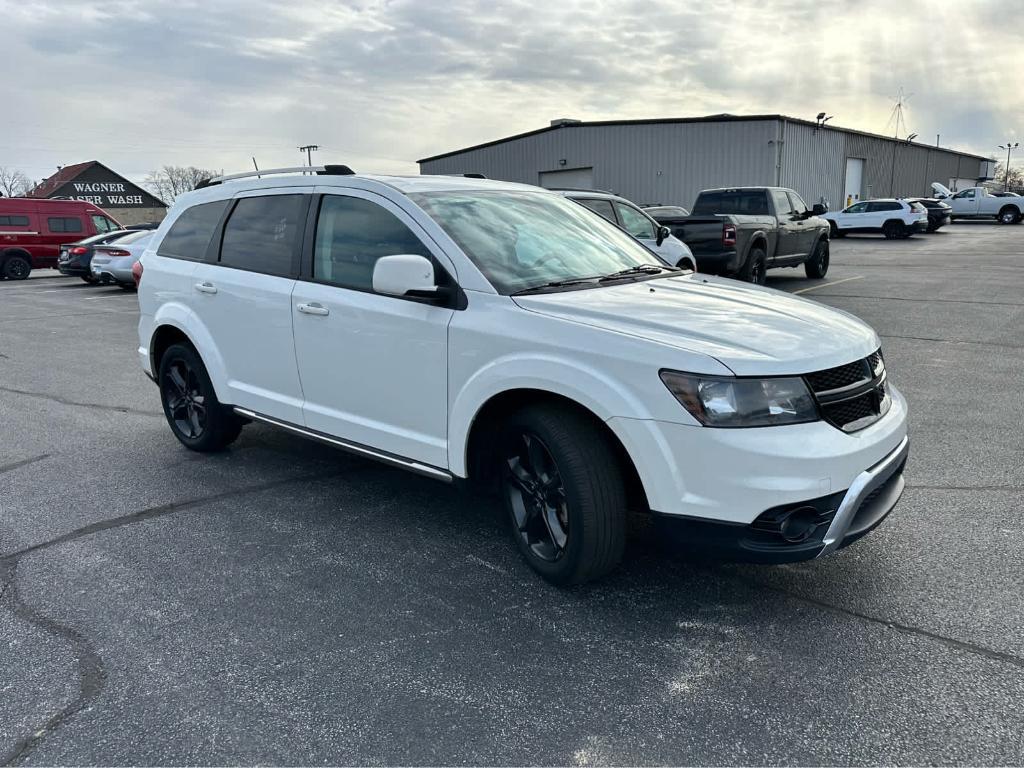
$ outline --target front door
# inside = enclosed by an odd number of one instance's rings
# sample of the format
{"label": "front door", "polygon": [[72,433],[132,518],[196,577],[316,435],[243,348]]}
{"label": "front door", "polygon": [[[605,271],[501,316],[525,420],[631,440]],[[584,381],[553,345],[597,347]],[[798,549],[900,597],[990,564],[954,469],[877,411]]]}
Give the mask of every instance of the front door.
{"label": "front door", "polygon": [[865,201],[850,206],[835,216],[835,221],[837,228],[842,231],[859,231],[866,230],[871,228],[869,219],[868,208],[868,203]]}
{"label": "front door", "polygon": [[219,394],[222,401],[296,424],[302,424],[302,395],[295,363],[291,313],[291,295],[297,275],[303,232],[312,188],[262,191],[239,195],[225,224],[217,262],[197,264],[192,276],[192,307],[215,341],[226,375],[228,392]]}
{"label": "front door", "polygon": [[809,254],[814,246],[817,238],[817,228],[809,222],[810,212],[804,200],[796,192],[790,191],[788,193],[797,226],[797,240],[798,252],[794,260],[798,264],[805,255]]}
{"label": "front door", "polygon": [[948,201],[952,207],[954,214],[960,216],[973,216],[978,214],[979,206],[979,200],[976,189],[970,188],[957,193]]}
{"label": "front door", "polygon": [[771,190],[777,221],[777,242],[775,252],[770,258],[769,263],[774,264],[783,263],[801,253],[801,238],[802,228],[788,195],[784,190]]}
{"label": "front door", "polygon": [[418,301],[374,293],[371,276],[378,257],[414,253],[433,259],[439,281],[455,271],[411,218],[385,198],[370,192],[348,189],[343,196],[326,190],[319,203],[310,280],[297,282],[292,298],[296,358],[305,399],[304,417],[307,427],[359,444],[436,467],[447,468],[447,332],[454,310]]}

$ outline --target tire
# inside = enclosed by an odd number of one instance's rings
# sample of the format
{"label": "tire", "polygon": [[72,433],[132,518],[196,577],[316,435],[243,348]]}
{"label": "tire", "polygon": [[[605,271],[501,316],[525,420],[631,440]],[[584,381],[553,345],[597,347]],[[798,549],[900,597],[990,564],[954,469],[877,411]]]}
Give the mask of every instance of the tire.
{"label": "tire", "polygon": [[906,228],[902,221],[890,220],[883,225],[882,231],[885,238],[890,240],[899,239],[906,237]]}
{"label": "tire", "polygon": [[840,231],[834,221],[829,221],[830,227],[830,238],[835,239],[845,237],[845,233]]}
{"label": "tire", "polygon": [[504,425],[497,458],[503,499],[514,541],[532,569],[547,581],[557,585],[578,584],[605,576],[617,566],[624,552],[627,502],[623,471],[606,436],[588,416],[557,405],[529,406],[513,414]]}
{"label": "tire", "polygon": [[81,275],[80,278],[88,284],[93,285],[99,284],[99,281],[90,274],[88,275]]}
{"label": "tire", "polygon": [[227,406],[220,404],[206,369],[197,351],[188,344],[173,344],[164,352],[159,365],[158,382],[164,413],[172,432],[186,448],[199,452],[212,452],[222,450],[236,440],[244,422]]}
{"label": "tire", "polygon": [[999,213],[997,218],[1000,224],[1014,224],[1019,223],[1021,219],[1021,215],[1018,209],[1013,206],[1005,206]]}
{"label": "tire", "polygon": [[30,261],[22,255],[13,255],[6,258],[3,263],[2,272],[4,278],[12,280],[20,280],[27,279],[31,271],[32,267]]}
{"label": "tire", "polygon": [[806,276],[809,278],[818,279],[824,278],[828,270],[830,261],[829,241],[825,239],[820,239],[813,252],[808,260],[804,264]]}
{"label": "tire", "polygon": [[765,250],[762,247],[758,246],[751,249],[746,262],[737,275],[738,279],[759,285],[764,285],[766,281],[767,263]]}

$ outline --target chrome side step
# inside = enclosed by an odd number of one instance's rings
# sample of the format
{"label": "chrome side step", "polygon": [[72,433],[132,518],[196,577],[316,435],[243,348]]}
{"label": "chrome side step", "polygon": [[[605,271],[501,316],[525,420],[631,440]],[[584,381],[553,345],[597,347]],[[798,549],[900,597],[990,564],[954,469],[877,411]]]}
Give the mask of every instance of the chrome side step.
{"label": "chrome side step", "polygon": [[347,441],[267,416],[244,408],[234,407],[234,412],[242,417],[281,428],[298,435],[324,443],[351,453],[379,461],[428,477],[450,483],[454,479],[452,474],[447,471],[392,454],[376,450],[360,444]]}

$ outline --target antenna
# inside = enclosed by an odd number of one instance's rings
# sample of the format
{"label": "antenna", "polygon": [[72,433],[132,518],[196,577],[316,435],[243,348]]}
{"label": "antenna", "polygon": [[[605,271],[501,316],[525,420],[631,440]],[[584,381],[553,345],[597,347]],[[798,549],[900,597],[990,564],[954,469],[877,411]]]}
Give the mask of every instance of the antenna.
{"label": "antenna", "polygon": [[307,145],[298,147],[299,151],[307,153],[307,165],[312,168],[311,155],[312,151],[318,151],[320,146],[313,144]]}
{"label": "antenna", "polygon": [[262,177],[258,174],[259,170],[256,160],[254,156],[252,156],[252,160],[254,167],[257,172],[257,178],[261,178]]}
{"label": "antenna", "polygon": [[901,131],[907,131],[907,125],[904,114],[905,108],[908,101],[915,94],[906,94],[901,86],[898,93],[895,104],[886,125],[886,132],[892,125],[894,128],[894,138],[898,139]]}

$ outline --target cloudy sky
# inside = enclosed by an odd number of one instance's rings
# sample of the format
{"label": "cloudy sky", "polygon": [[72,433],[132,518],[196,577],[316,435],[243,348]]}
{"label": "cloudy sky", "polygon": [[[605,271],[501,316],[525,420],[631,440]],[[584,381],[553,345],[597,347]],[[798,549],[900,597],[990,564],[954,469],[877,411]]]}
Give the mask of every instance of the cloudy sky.
{"label": "cloudy sky", "polygon": [[134,180],[167,163],[230,170],[248,169],[254,154],[262,167],[298,164],[300,144],[320,144],[319,162],[345,162],[362,171],[415,173],[421,157],[547,125],[552,118],[601,119],[773,113],[809,118],[826,109],[838,125],[891,133],[890,114],[901,87],[909,95],[905,124],[923,140],[999,157],[996,144],[1024,139],[1024,0],[981,0],[926,3],[889,1],[690,0],[311,0],[287,3],[268,0],[105,0],[1,0],[0,93],[0,165],[19,168],[35,180],[49,175],[57,166],[96,158]]}

